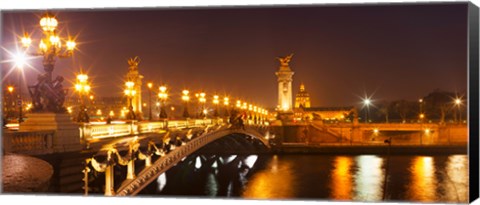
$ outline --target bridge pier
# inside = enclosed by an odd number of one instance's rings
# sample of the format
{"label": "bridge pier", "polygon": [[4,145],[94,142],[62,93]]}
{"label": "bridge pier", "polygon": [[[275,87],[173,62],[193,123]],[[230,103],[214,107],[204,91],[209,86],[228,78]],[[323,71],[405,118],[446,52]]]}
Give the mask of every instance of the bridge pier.
{"label": "bridge pier", "polygon": [[134,179],[136,177],[135,174],[135,164],[133,159],[130,159],[127,165],[127,177],[125,178],[130,179]]}
{"label": "bridge pier", "polygon": [[[105,196],[111,196],[115,195],[114,186],[114,165],[113,165],[109,163],[105,171]],[[111,159],[112,152],[110,149],[107,154],[108,163],[109,162],[110,162],[112,158]]]}

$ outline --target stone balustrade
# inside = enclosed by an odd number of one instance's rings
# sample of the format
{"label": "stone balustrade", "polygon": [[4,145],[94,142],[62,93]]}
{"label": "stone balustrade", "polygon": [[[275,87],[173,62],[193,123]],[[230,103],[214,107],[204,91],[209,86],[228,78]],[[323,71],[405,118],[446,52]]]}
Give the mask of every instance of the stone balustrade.
{"label": "stone balustrade", "polygon": [[40,154],[48,154],[54,152],[53,145],[53,141],[55,134],[55,130],[47,130],[43,131],[30,131],[8,132],[4,133],[3,137],[3,148],[5,153],[18,153],[35,155]]}

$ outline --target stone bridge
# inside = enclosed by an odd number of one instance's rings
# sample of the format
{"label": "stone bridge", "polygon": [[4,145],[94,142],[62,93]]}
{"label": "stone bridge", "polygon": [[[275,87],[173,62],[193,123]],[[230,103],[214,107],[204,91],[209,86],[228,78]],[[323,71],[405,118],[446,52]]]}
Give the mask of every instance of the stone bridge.
{"label": "stone bridge", "polygon": [[[268,152],[270,145],[270,139],[274,138],[274,135],[270,134],[269,127],[264,125],[252,125],[242,128],[233,126],[230,124],[212,124],[204,127],[204,129],[198,128],[186,128],[161,134],[156,134],[140,139],[136,137],[127,141],[107,146],[100,150],[97,155],[87,160],[87,166],[84,171],[85,175],[85,190],[88,190],[88,173],[93,168],[96,172],[105,172],[105,196],[128,196],[135,195],[163,173],[193,153],[206,146],[217,143],[224,139],[228,139],[233,143],[226,143],[238,145],[232,148],[238,150],[245,149],[251,153],[253,148],[257,148],[256,152]],[[120,186],[115,186],[114,181],[115,176],[114,167],[119,165],[122,166],[127,166],[127,172],[124,180]],[[135,164],[139,165],[139,161],[143,161],[143,168],[140,172],[136,173],[135,168]],[[152,163],[152,158],[157,155],[158,159]],[[121,151],[126,152],[122,157]],[[241,136],[243,137],[237,138],[233,136]],[[115,187],[120,187],[115,190]],[[257,149],[261,147],[264,149]]]}

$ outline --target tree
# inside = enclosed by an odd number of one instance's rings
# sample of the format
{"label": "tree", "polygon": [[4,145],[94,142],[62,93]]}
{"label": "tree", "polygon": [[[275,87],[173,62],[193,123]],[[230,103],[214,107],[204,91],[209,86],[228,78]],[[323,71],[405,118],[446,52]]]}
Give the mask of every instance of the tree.
{"label": "tree", "polygon": [[446,118],[446,115],[451,111],[453,107],[453,103],[452,103],[455,98],[455,93],[443,91],[441,91],[437,89],[423,98],[425,102],[425,105],[426,111],[431,118],[438,118],[440,123],[444,123]]}

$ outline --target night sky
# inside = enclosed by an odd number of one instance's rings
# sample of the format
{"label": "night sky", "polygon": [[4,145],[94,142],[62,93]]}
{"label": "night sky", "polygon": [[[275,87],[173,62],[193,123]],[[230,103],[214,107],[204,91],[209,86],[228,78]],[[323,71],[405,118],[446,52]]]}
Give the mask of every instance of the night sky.
{"label": "night sky", "polygon": [[[372,96],[373,101],[406,99],[415,100],[426,95],[436,89],[455,92],[466,92],[467,84],[467,3],[443,4],[339,6],[254,7],[159,9],[114,9],[54,10],[60,23],[60,36],[76,35],[77,50],[73,58],[58,60],[54,73],[72,81],[81,68],[87,71],[93,82],[95,94],[101,96],[122,96],[124,77],[128,69],[127,59],[136,56],[142,58],[139,68],[145,79],[156,84],[166,83],[171,89],[173,99],[178,100],[182,89],[186,88],[194,92],[203,89],[209,94],[213,92],[242,98],[267,107],[275,107],[277,103],[277,81],[274,72],[280,67],[276,57],[295,53],[290,65],[294,73],[293,89],[295,94],[299,89],[299,84],[303,82],[311,96],[312,106],[344,106],[357,105],[365,94]],[[2,62],[10,58],[5,50],[16,51],[15,35],[22,35],[23,31],[31,33],[36,48],[41,31],[38,24],[42,11],[2,11]],[[26,80],[34,85],[37,73],[32,69],[26,69]],[[43,72],[41,57],[28,60],[34,68]],[[9,63],[2,63],[5,74],[13,66]],[[17,79],[13,74],[7,81]]]}

